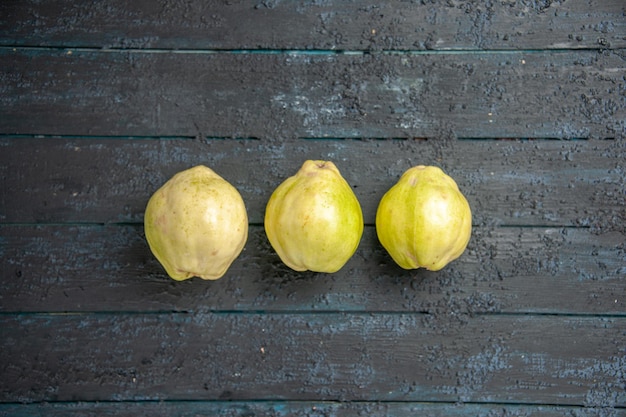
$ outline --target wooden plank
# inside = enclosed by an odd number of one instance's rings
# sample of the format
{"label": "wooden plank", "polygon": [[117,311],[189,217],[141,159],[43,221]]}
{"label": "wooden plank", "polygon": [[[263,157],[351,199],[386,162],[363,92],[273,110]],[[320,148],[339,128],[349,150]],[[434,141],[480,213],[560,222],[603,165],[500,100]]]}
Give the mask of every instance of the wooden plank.
{"label": "wooden plank", "polygon": [[158,53],[19,49],[2,48],[0,57],[0,133],[11,134],[181,136],[281,139],[300,137],[404,138],[453,136],[464,137],[615,137],[626,132],[626,109],[623,92],[624,62],[623,51],[600,53],[595,51],[487,53],[471,54],[316,54]]}
{"label": "wooden plank", "polygon": [[626,410],[615,408],[605,409],[582,407],[515,405],[428,403],[402,402],[339,402],[283,401],[160,401],[116,402],[109,403],[95,402],[20,404],[0,404],[0,415],[15,417],[95,417],[106,416],[111,417],[124,416],[181,417],[253,417],[352,417],[356,415],[403,417],[427,416],[432,417],[461,417],[470,416],[485,417],[499,415],[510,417],[561,417],[569,414],[578,416],[605,415],[613,417],[626,417]]}
{"label": "wooden plank", "polygon": [[34,0],[6,0],[0,3],[0,41],[5,45],[83,46],[125,48],[224,49],[326,49],[371,50],[388,49],[401,50],[591,48],[626,47],[626,23],[623,17],[623,3],[618,0],[570,0],[566,2],[412,2],[393,0],[384,2],[360,1],[225,1],[164,1],[136,0],[131,3],[121,0],[92,1],[88,2],[53,0],[42,2]]}
{"label": "wooden plank", "polygon": [[267,315],[263,314],[34,315],[0,316],[1,371],[0,402],[54,401],[231,400],[386,401],[507,402],[511,403],[619,407],[626,406],[626,394],[623,389],[625,364],[626,318],[494,316],[480,316],[463,323],[434,319],[429,315],[368,314],[310,314]]}
{"label": "wooden plank", "polygon": [[142,222],[145,206],[150,196],[176,172],[198,164],[208,165],[238,188],[244,199],[251,223],[262,223],[266,204],[272,192],[284,179],[294,174],[306,159],[328,159],[334,161],[359,198],[367,224],[373,224],[378,201],[408,167],[420,164],[442,166],[457,182],[473,208],[473,223],[480,226],[510,225],[588,226],[598,231],[616,230],[626,232],[626,201],[623,162],[626,158],[626,141],[622,139],[602,141],[468,141],[431,139],[426,140],[289,140],[278,142],[251,140],[146,140],[55,138],[28,139],[22,138],[0,138],[0,184],[3,191],[0,197],[0,221],[5,223],[96,222]]}
{"label": "wooden plank", "polygon": [[150,252],[141,226],[94,226],[0,226],[0,312],[83,312],[106,311],[139,312],[183,311],[363,311],[423,312],[458,317],[482,313],[590,314],[626,315],[626,256],[624,252],[625,235],[616,232],[597,235],[583,229],[510,228],[475,229],[467,251],[458,259],[439,272],[408,271],[398,268],[379,244],[373,227],[367,226],[357,254],[336,274],[298,273],[286,267],[271,248],[261,226],[252,226],[245,249],[221,280],[210,282],[197,279],[181,282],[170,280]]}

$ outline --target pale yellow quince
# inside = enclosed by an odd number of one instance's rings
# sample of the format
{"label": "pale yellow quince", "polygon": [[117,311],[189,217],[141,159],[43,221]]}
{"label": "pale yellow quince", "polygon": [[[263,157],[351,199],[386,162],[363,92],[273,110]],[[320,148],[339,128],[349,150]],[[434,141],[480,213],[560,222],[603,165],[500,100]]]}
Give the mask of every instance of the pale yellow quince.
{"label": "pale yellow quince", "polygon": [[434,271],[439,270],[462,254],[468,245],[471,233],[471,212],[469,204],[454,180],[437,167],[420,165],[408,169],[399,180],[381,199],[376,213],[376,229],[379,240],[397,264],[405,269],[414,269],[422,267]]}
{"label": "pale yellow quince", "polygon": [[214,280],[223,276],[232,263],[242,251],[248,236],[248,217],[242,197],[234,187],[208,167],[200,165],[176,174],[151,196],[145,211],[144,224],[145,233],[150,249],[172,279],[180,281],[196,276],[206,280]]}
{"label": "pale yellow quince", "polygon": [[339,271],[356,251],[363,232],[363,219],[360,205],[350,186],[342,176],[333,162],[307,160],[295,175],[287,179],[275,189],[267,204],[264,223],[267,236],[272,246],[285,264],[296,271],[309,270],[319,272],[331,273]]}

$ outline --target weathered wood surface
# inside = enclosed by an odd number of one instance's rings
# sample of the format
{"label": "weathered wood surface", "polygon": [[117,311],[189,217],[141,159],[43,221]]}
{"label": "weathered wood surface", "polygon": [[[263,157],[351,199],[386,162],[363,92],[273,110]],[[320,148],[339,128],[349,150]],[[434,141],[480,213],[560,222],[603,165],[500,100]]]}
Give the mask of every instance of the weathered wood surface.
{"label": "weathered wood surface", "polygon": [[0,400],[5,402],[24,401],[117,401],[214,399],[255,400],[270,399],[322,401],[328,400],[484,402],[505,401],[513,403],[621,407],[626,407],[626,393],[623,389],[626,360],[623,341],[626,334],[626,318],[493,316],[481,316],[467,322],[440,321],[429,315],[399,314],[244,314],[34,315],[2,316],[0,330],[4,346],[0,364]]}
{"label": "weathered wood surface", "polygon": [[342,270],[335,274],[297,273],[284,266],[269,245],[262,226],[252,226],[245,250],[221,281],[207,282],[198,279],[179,283],[173,282],[150,253],[141,226],[58,226],[0,226],[0,280],[3,284],[0,296],[0,312],[153,312],[176,311],[192,312],[213,311],[291,311],[422,312],[463,316],[484,313],[598,314],[626,316],[625,278],[626,274],[626,258],[623,234],[616,232],[597,235],[586,229],[520,228],[475,229],[467,253],[440,272],[407,271],[397,267],[379,244],[373,227],[367,227],[357,253]]}
{"label": "weathered wood surface", "polygon": [[[0,415],[297,416],[626,416],[626,182],[626,22],[623,2],[616,0],[461,2],[322,0],[283,1],[117,0],[87,1],[0,1]],[[251,221],[247,247],[222,280],[170,281],[147,247],[142,227],[143,211],[150,195],[175,172],[197,164],[209,165],[240,189]],[[307,159],[334,159],[361,201],[367,226],[356,256],[337,274],[295,273],[282,264],[268,243],[262,225],[265,205],[273,189]],[[456,179],[472,206],[475,227],[467,252],[441,272],[405,271],[396,266],[378,243],[373,223],[378,200],[406,168],[418,164],[440,165]]]}
{"label": "weathered wood surface", "polygon": [[408,167],[421,164],[440,166],[454,177],[473,208],[473,223],[478,226],[513,225],[592,227],[596,231],[626,230],[626,202],[624,164],[626,157],[625,139],[574,141],[536,140],[520,141],[502,140],[476,141],[431,139],[421,140],[290,140],[269,142],[257,140],[197,140],[175,139],[154,140],[55,138],[28,139],[16,137],[0,139],[0,181],[3,191],[0,201],[0,220],[6,223],[84,223],[141,222],[146,203],[153,192],[178,171],[200,164],[208,165],[238,188],[244,198],[251,223],[262,223],[266,204],[273,190],[284,180],[295,173],[306,159],[328,159],[334,161],[359,198],[367,224],[373,224],[378,201]]}
{"label": "weathered wood surface", "polygon": [[294,49],[363,50],[534,49],[613,48],[626,46],[626,22],[623,2],[619,0],[517,1],[482,2],[452,1],[443,2],[394,0],[382,2],[358,1],[290,1],[270,0],[248,1],[206,1],[136,0],[131,3],[121,0],[70,2],[59,0],[4,0],[0,5],[0,43],[6,45],[33,45],[112,48],[231,49]]}
{"label": "weathered wood surface", "polygon": [[20,134],[224,137],[274,139],[301,137],[411,138],[429,136],[486,137],[613,138],[626,132],[626,99],[624,91],[624,49],[605,52],[592,51],[489,52],[473,54],[322,54],[154,53],[47,50],[0,48],[0,132]]}

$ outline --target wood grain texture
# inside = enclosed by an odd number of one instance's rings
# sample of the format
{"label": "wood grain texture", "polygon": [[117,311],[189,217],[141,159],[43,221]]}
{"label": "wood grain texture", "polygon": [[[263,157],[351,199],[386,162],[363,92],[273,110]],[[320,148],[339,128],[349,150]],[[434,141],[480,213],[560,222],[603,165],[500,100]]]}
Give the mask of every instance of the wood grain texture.
{"label": "wood grain texture", "polygon": [[71,2],[57,0],[42,2],[34,0],[6,0],[0,3],[0,42],[6,45],[90,46],[100,48],[246,49],[440,50],[459,49],[518,49],[613,48],[626,46],[626,23],[623,4],[620,0],[518,1],[485,2],[475,1],[422,2],[397,0],[377,2],[359,0],[297,1],[261,0],[257,1],[137,0],[131,3],[121,0]]}
{"label": "wood grain texture", "polygon": [[409,402],[390,402],[272,401],[161,401],[121,402],[108,402],[46,403],[23,405],[8,405],[0,404],[0,416],[15,417],[123,417],[149,416],[154,417],[344,417],[367,416],[406,417],[465,417],[469,415],[476,417],[493,417],[499,415],[509,417],[541,417],[586,416],[619,417],[626,416],[626,409],[610,409],[599,407],[515,405],[425,403]]}
{"label": "wood grain texture", "polygon": [[623,234],[614,232],[597,235],[585,229],[518,228],[475,229],[467,251],[458,259],[439,272],[407,271],[397,267],[379,244],[373,227],[367,227],[356,255],[336,274],[303,273],[292,271],[282,263],[269,244],[262,227],[252,226],[244,251],[221,280],[207,282],[197,278],[180,283],[169,279],[149,250],[141,226],[93,226],[4,226],[0,228],[0,312],[75,312],[114,311],[122,312],[205,311],[367,311],[422,312],[458,318],[483,313],[595,314],[626,315],[624,287],[626,259]]}
{"label": "wood grain texture", "polygon": [[3,192],[0,198],[0,221],[4,223],[78,223],[142,222],[144,209],[150,196],[176,172],[200,164],[208,165],[239,189],[243,197],[251,223],[262,223],[266,204],[273,190],[284,180],[295,173],[306,159],[332,159],[358,196],[366,224],[373,224],[378,201],[407,168],[419,164],[440,166],[456,180],[472,207],[474,225],[483,226],[507,225],[562,226],[590,227],[597,231],[626,231],[626,200],[623,162],[626,157],[625,139],[576,141],[530,140],[474,141],[433,139],[425,140],[290,140],[269,142],[256,140],[213,140],[203,141],[180,139],[145,140],[58,138],[27,139],[17,137],[0,139],[0,182]]}
{"label": "wood grain texture", "polygon": [[[328,416],[518,416],[620,417],[626,415],[626,69],[626,10],[621,0],[511,1],[219,0],[0,0],[0,416]],[[167,277],[147,246],[141,223],[147,198],[174,173],[197,164],[210,165],[240,190],[248,208],[251,232],[244,251],[222,280],[175,282]],[[284,266],[267,241],[262,225],[265,205],[273,189],[307,159],[333,159],[360,199],[367,227],[357,253],[338,274],[296,273]],[[419,164],[439,165],[456,180],[472,205],[474,229],[467,252],[440,272],[406,271],[396,266],[378,243],[373,222],[378,200],[408,167]]]}
{"label": "wood grain texture", "polygon": [[626,407],[624,385],[626,318],[481,316],[463,323],[440,321],[428,315],[394,314],[339,315],[335,314],[278,315],[256,314],[150,314],[146,315],[5,315],[1,317],[0,400],[5,402],[26,401],[118,401],[212,399],[383,401],[507,402],[612,407]]}
{"label": "wood grain texture", "polygon": [[13,134],[180,136],[285,139],[304,137],[406,138],[447,136],[468,137],[554,137],[558,138],[617,137],[626,131],[626,97],[624,91],[624,51],[601,52],[591,51],[407,55],[371,54],[319,54],[155,53],[13,49],[0,49],[0,133]]}

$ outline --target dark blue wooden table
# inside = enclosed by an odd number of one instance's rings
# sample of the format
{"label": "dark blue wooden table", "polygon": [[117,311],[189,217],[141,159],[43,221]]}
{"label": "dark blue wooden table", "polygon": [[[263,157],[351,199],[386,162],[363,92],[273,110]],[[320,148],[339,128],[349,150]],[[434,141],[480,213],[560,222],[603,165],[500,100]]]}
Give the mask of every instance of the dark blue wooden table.
{"label": "dark blue wooden table", "polygon": [[[626,11],[622,0],[480,1],[201,0],[74,1],[3,0],[0,11],[0,416],[39,416],[626,416]],[[248,209],[250,234],[243,253],[219,281],[171,281],[148,249],[143,230],[143,213],[149,196],[175,173],[198,164],[208,165],[239,189]],[[268,242],[263,227],[264,207],[273,189],[308,159],[333,160],[354,190],[363,208],[365,231],[356,255],[337,274],[297,273],[284,266]],[[440,166],[456,180],[472,207],[474,230],[466,253],[439,272],[398,268],[377,241],[374,220],[379,199],[407,168],[420,164]]]}

